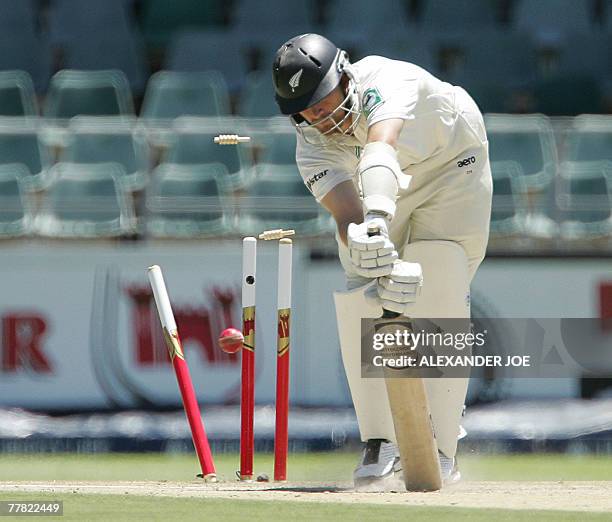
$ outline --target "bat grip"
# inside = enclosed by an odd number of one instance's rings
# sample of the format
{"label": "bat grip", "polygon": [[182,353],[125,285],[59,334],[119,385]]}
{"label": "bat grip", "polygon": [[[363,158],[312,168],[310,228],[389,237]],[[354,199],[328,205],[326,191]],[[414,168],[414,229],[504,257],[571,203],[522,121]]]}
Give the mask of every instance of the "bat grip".
{"label": "bat grip", "polygon": [[[368,237],[372,237],[380,234],[380,227],[374,223],[369,223],[367,230]],[[383,312],[382,319],[391,319],[399,317],[402,314],[383,308]]]}

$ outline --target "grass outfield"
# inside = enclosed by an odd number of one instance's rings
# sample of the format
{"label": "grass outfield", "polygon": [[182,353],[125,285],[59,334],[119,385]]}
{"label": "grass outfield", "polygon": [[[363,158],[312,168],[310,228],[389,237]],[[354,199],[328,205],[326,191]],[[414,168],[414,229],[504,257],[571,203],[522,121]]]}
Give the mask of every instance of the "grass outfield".
{"label": "grass outfield", "polygon": [[[60,517],[45,516],[44,520],[75,521],[136,521],[140,520],[155,521],[181,520],[186,521],[198,520],[241,521],[301,520],[316,521],[358,521],[371,520],[394,521],[409,519],[417,521],[446,522],[468,521],[473,522],[509,522],[538,520],[538,522],[580,520],[585,522],[610,520],[610,513],[596,513],[549,511],[520,511],[496,509],[483,509],[415,507],[357,504],[352,505],[329,503],[252,501],[223,499],[165,498],[112,495],[86,495],[72,494],[61,496],[64,503],[64,515]],[[27,495],[10,495],[10,500],[41,501],[58,500],[57,496],[35,494]]]}
{"label": "grass outfield", "polygon": [[[183,454],[172,455],[160,454],[113,454],[91,455],[57,454],[35,454],[31,455],[0,455],[0,480],[11,481],[43,481],[58,480],[145,481],[149,480],[190,481],[199,471],[195,456]],[[588,455],[572,456],[552,454],[528,455],[503,455],[461,456],[459,462],[463,477],[468,480],[550,480],[554,481],[579,480],[612,480],[612,455]],[[288,469],[289,480],[296,481],[335,482],[349,481],[359,456],[354,453],[337,452],[329,453],[290,454]],[[222,480],[234,480],[235,472],[238,467],[238,454],[220,454],[215,457],[218,474]],[[272,477],[273,459],[271,454],[256,455],[255,474],[266,473]]]}
{"label": "grass outfield", "polygon": [[[143,520],[285,520],[289,519],[350,521],[355,520],[376,520],[459,521],[567,521],[580,520],[584,522],[610,520],[610,513],[539,510],[520,510],[387,504],[322,502],[275,500],[229,499],[210,498],[141,496],[137,494],[82,494],[75,491],[71,493],[0,493],[0,500],[64,500],[64,517],[45,517],[52,520],[132,521]],[[194,455],[131,454],[76,455],[71,454],[40,454],[36,455],[0,455],[0,481],[173,481],[190,482],[197,472],[197,462]],[[549,455],[463,455],[460,462],[465,479],[490,481],[517,480],[541,481],[612,480],[612,456],[570,456]],[[293,481],[310,481],[322,484],[350,481],[352,470],[358,458],[356,453],[291,454],[289,462],[289,478]],[[220,479],[232,481],[239,461],[236,454],[220,454],[215,458]],[[255,472],[272,474],[272,454],[256,455]]]}

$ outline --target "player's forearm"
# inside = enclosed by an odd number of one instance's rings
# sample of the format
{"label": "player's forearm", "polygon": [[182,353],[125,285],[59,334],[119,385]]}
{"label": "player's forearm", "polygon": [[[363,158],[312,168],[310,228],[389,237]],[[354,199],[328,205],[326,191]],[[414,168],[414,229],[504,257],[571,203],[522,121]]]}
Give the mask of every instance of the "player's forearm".
{"label": "player's forearm", "polygon": [[357,189],[352,181],[345,181],[335,186],[321,201],[322,205],[330,212],[336,222],[339,237],[346,246],[347,243],[347,231],[349,223],[362,223],[364,218],[362,206]]}
{"label": "player's forearm", "polygon": [[364,218],[362,212],[360,212],[351,219],[336,220],[338,235],[344,245],[348,247],[348,242],[347,238],[348,232],[348,226],[352,223],[362,223]]}

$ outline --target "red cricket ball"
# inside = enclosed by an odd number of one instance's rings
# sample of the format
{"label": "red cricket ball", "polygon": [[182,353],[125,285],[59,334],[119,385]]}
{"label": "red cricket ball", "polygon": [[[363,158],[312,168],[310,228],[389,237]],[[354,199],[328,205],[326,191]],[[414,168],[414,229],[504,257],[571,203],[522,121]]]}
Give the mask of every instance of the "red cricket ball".
{"label": "red cricket ball", "polygon": [[221,350],[227,353],[236,353],[242,348],[244,340],[244,336],[238,329],[234,328],[227,328],[222,331],[220,336],[218,340],[218,344]]}

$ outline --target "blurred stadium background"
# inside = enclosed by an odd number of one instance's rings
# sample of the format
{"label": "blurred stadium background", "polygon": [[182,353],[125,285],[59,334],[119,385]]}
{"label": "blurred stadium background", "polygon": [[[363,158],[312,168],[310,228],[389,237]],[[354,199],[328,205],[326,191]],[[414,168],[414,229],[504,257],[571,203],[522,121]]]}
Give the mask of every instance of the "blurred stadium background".
{"label": "blurred stadium background", "polygon": [[[318,208],[299,178],[294,161],[295,136],[286,119],[277,116],[269,73],[273,53],[289,36],[318,31],[349,51],[352,61],[373,53],[414,62],[445,80],[466,87],[486,114],[495,185],[489,254],[473,285],[473,313],[490,317],[600,317],[601,360],[598,374],[577,372],[563,379],[504,380],[492,375],[477,375],[470,388],[464,447],[481,451],[612,451],[612,269],[612,0],[207,0],[0,0],[0,352],[0,452],[186,451],[192,446],[146,281],[145,267],[157,262],[164,270],[214,450],[236,451],[238,439],[239,360],[216,350],[214,340],[224,326],[239,323],[240,237],[269,228],[296,228],[292,387],[291,444],[294,451],[357,447],[358,434],[337,346],[331,289],[343,287],[342,273],[336,260],[331,219]],[[260,450],[273,447],[275,250],[261,244],[258,321],[256,438]],[[254,138],[246,147],[213,146],[213,135],[234,131]]]}

